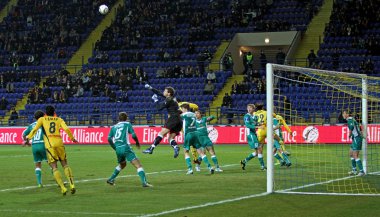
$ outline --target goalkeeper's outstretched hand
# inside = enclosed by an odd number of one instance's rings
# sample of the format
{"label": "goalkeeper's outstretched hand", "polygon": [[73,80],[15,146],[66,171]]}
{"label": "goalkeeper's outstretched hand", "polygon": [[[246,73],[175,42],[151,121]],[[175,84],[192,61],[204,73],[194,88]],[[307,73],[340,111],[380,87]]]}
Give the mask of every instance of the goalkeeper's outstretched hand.
{"label": "goalkeeper's outstretched hand", "polygon": [[155,102],[159,101],[158,100],[158,98],[157,94],[154,94],[152,97],[152,98],[154,101]]}
{"label": "goalkeeper's outstretched hand", "polygon": [[150,91],[152,88],[149,84],[145,84],[145,88],[149,89]]}

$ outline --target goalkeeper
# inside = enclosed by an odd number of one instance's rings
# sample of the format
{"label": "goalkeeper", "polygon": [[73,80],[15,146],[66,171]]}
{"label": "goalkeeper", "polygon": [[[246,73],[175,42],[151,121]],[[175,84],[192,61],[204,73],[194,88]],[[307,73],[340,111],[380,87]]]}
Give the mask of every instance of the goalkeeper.
{"label": "goalkeeper", "polygon": [[[164,126],[158,135],[155,139],[153,144],[150,147],[143,151],[144,154],[152,154],[155,147],[162,141],[163,137],[169,133],[169,144],[173,147],[174,151],[174,158],[177,158],[179,154],[180,148],[174,139],[181,132],[182,128],[182,121],[180,115],[178,103],[174,97],[175,92],[174,88],[170,87],[166,87],[162,94],[159,90],[155,89],[148,84],[144,86],[155,94],[152,97],[152,98],[156,104],[157,109],[160,110],[166,109],[168,113],[168,118]],[[158,97],[159,96],[165,97],[165,100],[163,102],[159,102]]]}

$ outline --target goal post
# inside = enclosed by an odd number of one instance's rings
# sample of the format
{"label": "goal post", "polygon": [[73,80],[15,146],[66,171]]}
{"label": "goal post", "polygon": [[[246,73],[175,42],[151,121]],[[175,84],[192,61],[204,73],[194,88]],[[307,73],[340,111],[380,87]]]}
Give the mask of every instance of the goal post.
{"label": "goal post", "polygon": [[[267,63],[266,68],[266,83],[267,135],[267,193],[277,192],[282,193],[365,195],[380,195],[380,77],[373,77],[361,74],[332,71],[273,64]],[[275,165],[276,161],[272,151],[275,144],[273,126],[274,117],[273,113],[281,115],[290,127],[292,135],[282,127],[282,138],[289,153],[289,159],[293,162],[290,167]],[[361,126],[362,144],[358,159],[349,155],[352,140],[347,126],[339,115],[344,111],[349,111]],[[356,164],[358,172],[361,163],[366,176],[354,176],[351,171]]]}

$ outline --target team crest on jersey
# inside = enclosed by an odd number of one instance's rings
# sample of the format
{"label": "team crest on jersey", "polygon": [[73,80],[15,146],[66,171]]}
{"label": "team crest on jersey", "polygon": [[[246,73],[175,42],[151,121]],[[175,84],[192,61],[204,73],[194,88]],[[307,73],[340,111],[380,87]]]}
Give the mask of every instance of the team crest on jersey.
{"label": "team crest on jersey", "polygon": [[207,126],[208,136],[213,143],[217,143],[216,142],[218,138],[218,133],[217,129],[211,126],[209,126],[208,128]]}
{"label": "team crest on jersey", "polygon": [[316,143],[319,137],[319,132],[317,128],[313,126],[310,126],[306,127],[303,131],[303,138],[305,142],[310,143]]}

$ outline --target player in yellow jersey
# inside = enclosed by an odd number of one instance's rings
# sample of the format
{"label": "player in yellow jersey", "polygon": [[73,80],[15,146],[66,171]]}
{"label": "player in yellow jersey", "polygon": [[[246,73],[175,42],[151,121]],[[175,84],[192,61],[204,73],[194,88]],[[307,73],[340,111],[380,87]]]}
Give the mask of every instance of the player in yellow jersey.
{"label": "player in yellow jersey", "polygon": [[35,135],[41,126],[44,133],[44,142],[47,153],[48,161],[53,170],[53,174],[56,181],[60,187],[63,195],[66,195],[67,191],[68,191],[64,185],[61,174],[57,167],[57,162],[60,161],[70,185],[71,194],[74,194],[76,191],[73,179],[72,171],[67,162],[65,149],[60,132],[61,128],[66,132],[68,136],[73,142],[77,143],[77,141],[74,137],[71,131],[66,124],[62,118],[56,116],[55,109],[53,106],[49,105],[46,108],[46,115],[38,119],[37,123],[32,130],[26,137],[25,144],[29,144],[29,140]]}
{"label": "player in yellow jersey", "polygon": [[[200,166],[202,158],[200,158],[196,149],[192,146],[190,146],[190,151],[193,157],[193,164],[195,164],[195,169],[196,171],[200,171]],[[198,111],[199,109],[198,105],[193,103],[187,102],[182,102],[178,99],[175,99],[180,102],[178,102],[179,107],[183,104],[188,104],[190,107],[190,111],[193,112]]]}
{"label": "player in yellow jersey", "polygon": [[257,155],[261,165],[261,170],[266,170],[266,168],[264,162],[262,153],[263,151],[263,147],[265,143],[266,134],[267,120],[267,112],[264,110],[263,109],[264,106],[262,102],[257,102],[255,105],[255,110],[256,110],[253,115],[255,116],[256,124],[258,127],[257,132],[257,136],[259,144],[259,146],[257,150]]}

